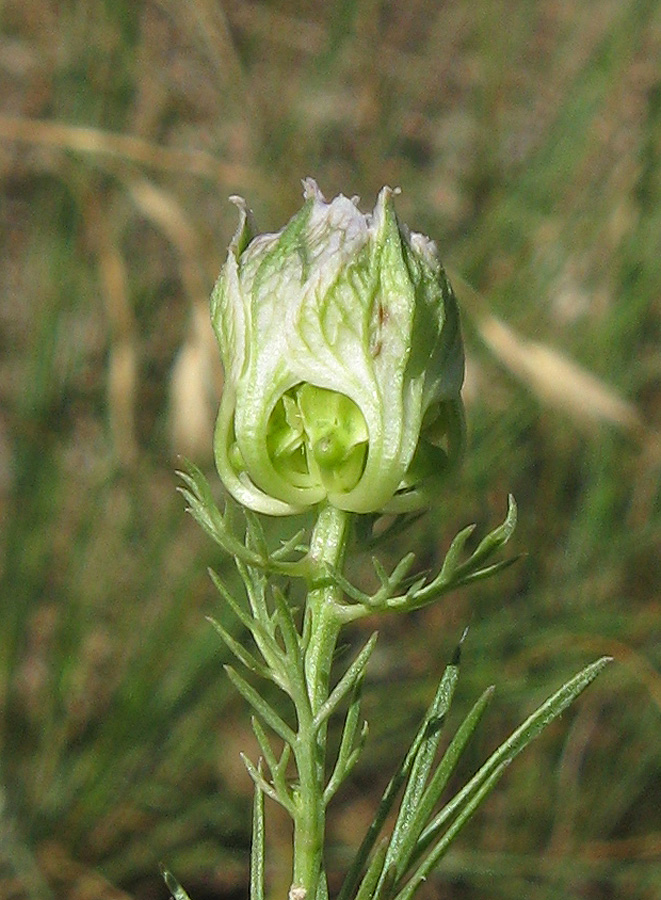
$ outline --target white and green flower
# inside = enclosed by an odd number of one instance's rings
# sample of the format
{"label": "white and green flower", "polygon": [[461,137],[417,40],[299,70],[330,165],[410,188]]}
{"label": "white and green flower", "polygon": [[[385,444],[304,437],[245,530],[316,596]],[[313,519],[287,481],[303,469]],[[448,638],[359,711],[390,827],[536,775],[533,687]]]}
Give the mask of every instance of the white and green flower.
{"label": "white and green flower", "polygon": [[349,512],[407,511],[425,504],[435,480],[460,453],[463,441],[463,409],[460,394],[465,364],[455,299],[432,241],[397,222],[391,189],[383,188],[372,214],[361,214],[354,200],[340,195],[328,204],[312,179],[304,181],[305,204],[281,232],[255,236],[244,200],[233,198],[240,211],[240,223],[212,296],[212,318],[223,358],[225,383],[214,443],[218,471],[229,492],[247,508],[273,515],[297,513],[325,501]]}

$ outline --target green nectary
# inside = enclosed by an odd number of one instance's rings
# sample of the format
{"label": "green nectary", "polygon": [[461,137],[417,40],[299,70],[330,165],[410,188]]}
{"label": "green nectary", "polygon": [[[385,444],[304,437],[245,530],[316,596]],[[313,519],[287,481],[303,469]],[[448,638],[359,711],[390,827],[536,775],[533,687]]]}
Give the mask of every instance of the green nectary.
{"label": "green nectary", "polygon": [[366,423],[357,405],[345,395],[304,383],[285,393],[279,400],[270,417],[267,432],[267,447],[273,467],[289,482],[300,487],[323,487],[327,492],[350,491],[361,478],[367,453],[368,433]]}

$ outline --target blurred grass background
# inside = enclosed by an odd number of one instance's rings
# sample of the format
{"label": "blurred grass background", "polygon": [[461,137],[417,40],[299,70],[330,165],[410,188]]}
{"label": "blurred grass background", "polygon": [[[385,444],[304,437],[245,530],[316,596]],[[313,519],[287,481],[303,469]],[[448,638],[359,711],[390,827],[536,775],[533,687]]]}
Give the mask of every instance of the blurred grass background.
{"label": "blurred grass background", "polygon": [[[174,488],[177,452],[211,469],[210,434],[222,380],[205,307],[237,219],[228,194],[246,195],[263,230],[277,230],[300,204],[300,178],[313,174],[326,194],[360,194],[367,210],[384,182],[403,187],[398,207],[402,220],[437,239],[443,260],[480,293],[458,281],[468,356],[469,451],[464,466],[432,512],[407,536],[430,567],[459,527],[475,520],[483,530],[502,518],[507,491],[515,493],[522,513],[514,547],[528,556],[503,576],[412,617],[384,621],[366,702],[371,731],[364,763],[333,809],[331,870],[340,868],[457,639],[470,621],[455,722],[486,684],[497,682],[497,697],[464,769],[464,776],[541,700],[583,664],[605,652],[617,660],[572,710],[521,758],[448,856],[426,895],[443,898],[564,898],[652,900],[661,893],[661,690],[659,440],[661,409],[661,6],[649,0],[457,0],[453,2],[178,0],[5,0],[0,6],[0,520],[0,900],[164,899],[156,868],[163,859],[198,900],[245,896],[250,786],[237,751],[251,745],[246,712],[221,673],[223,654],[203,615],[223,615],[204,569],[229,567],[186,515]],[[288,834],[277,817],[270,832],[273,897],[286,895]]]}

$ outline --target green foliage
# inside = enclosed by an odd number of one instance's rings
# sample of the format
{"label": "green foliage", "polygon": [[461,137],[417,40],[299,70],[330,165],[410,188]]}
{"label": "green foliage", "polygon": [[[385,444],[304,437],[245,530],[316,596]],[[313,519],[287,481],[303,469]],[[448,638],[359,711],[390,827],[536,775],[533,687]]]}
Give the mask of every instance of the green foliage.
{"label": "green foliage", "polygon": [[[269,551],[258,519],[246,510],[243,534],[215,507],[208,484],[200,470],[190,464],[188,473],[181,473],[190,510],[201,525],[223,547],[231,547],[250,610],[246,613],[216,575],[211,575],[223,599],[252,636],[261,660],[243,646],[218,621],[211,620],[225,646],[250,672],[274,683],[290,698],[295,714],[295,726],[288,724],[263,693],[230,666],[225,667],[231,682],[256,714],[252,727],[263,755],[257,767],[242,753],[243,761],[255,785],[251,872],[251,900],[264,896],[264,816],[261,795],[268,796],[285,809],[294,824],[293,880],[289,896],[329,897],[324,859],[326,807],[342,782],[348,778],[364,747],[367,722],[356,744],[361,688],[377,636],[374,632],[332,687],[331,664],[341,626],[365,613],[395,609],[409,612],[438,599],[446,590],[486,578],[504,569],[502,562],[479,568],[512,537],[516,522],[516,507],[510,495],[507,520],[483,539],[466,563],[458,560],[473,527],[463,529],[451,545],[440,572],[424,590],[425,579],[419,579],[392,605],[387,605],[410,567],[412,553],[395,568],[402,573],[389,579],[377,559],[373,561],[382,584],[379,602],[351,586],[341,574],[346,560],[347,514],[329,505],[320,508],[305,558],[289,564],[290,572],[306,581],[308,588],[300,632],[287,598],[272,578],[281,573],[280,564]],[[493,689],[485,691],[460,726],[434,770],[442,728],[451,706],[459,672],[460,647],[447,668],[403,763],[390,782],[345,878],[338,900],[410,900],[434,872],[452,842],[494,787],[514,758],[577,698],[611,659],[605,656],[580,672],[536,710],[489,758],[457,794],[436,812],[450,778],[486,706]],[[326,781],[328,722],[350,696],[336,758]],[[405,787],[389,839],[374,847],[401,787]],[[168,873],[163,875],[176,900],[187,897]],[[282,741],[283,750],[278,760],[264,724]],[[290,759],[296,762],[293,783],[285,778]],[[343,600],[348,596],[356,605],[348,608]],[[262,775],[262,760],[268,775]]]}
{"label": "green foliage", "polygon": [[447,714],[454,688],[447,683],[456,682],[457,666],[448,667],[404,764],[386,790],[377,817],[360,849],[339,896],[340,900],[352,895],[355,879],[383,823],[383,819],[395,794],[391,787],[406,779],[406,786],[385,855],[375,854],[356,895],[381,900],[392,897],[396,900],[409,900],[429,878],[455,838],[499,780],[508,765],[550,722],[564,711],[610,660],[603,658],[582,671],[545,702],[496,750],[467,784],[434,816],[434,812],[456,763],[485,709],[492,690],[485,692],[464,721],[432,774],[432,767],[440,739],[440,724]]}

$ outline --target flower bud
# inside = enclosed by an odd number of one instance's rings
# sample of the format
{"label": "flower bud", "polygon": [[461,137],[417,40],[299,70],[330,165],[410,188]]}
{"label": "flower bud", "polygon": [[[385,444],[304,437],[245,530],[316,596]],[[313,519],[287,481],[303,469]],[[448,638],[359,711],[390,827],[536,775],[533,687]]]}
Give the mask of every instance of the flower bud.
{"label": "flower bud", "polygon": [[214,442],[218,471],[228,491],[247,508],[274,515],[297,513],[324,501],[351,512],[402,511],[424,506],[435,480],[460,454],[463,442],[463,409],[460,393],[465,365],[455,298],[432,241],[398,223],[390,188],[381,190],[373,214],[361,214],[354,200],[340,195],[328,204],[312,179],[304,181],[305,204],[281,232],[255,236],[244,200],[234,197],[241,219],[211,299],[212,319],[223,359],[225,382]]}

